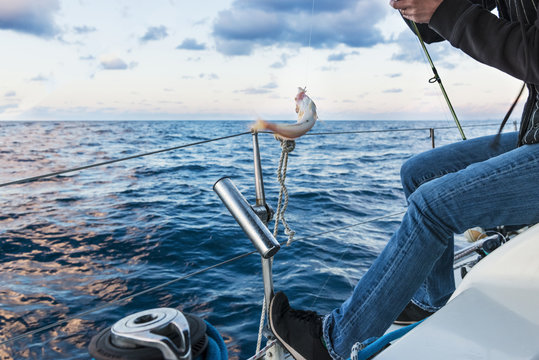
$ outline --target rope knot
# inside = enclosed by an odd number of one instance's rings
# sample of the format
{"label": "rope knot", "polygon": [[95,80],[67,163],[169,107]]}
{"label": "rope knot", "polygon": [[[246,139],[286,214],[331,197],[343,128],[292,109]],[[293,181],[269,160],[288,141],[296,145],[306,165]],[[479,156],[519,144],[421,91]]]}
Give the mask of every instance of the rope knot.
{"label": "rope knot", "polygon": [[295,148],[295,141],[293,140],[289,140],[279,139],[281,143],[282,150],[284,153],[288,153],[292,152]]}

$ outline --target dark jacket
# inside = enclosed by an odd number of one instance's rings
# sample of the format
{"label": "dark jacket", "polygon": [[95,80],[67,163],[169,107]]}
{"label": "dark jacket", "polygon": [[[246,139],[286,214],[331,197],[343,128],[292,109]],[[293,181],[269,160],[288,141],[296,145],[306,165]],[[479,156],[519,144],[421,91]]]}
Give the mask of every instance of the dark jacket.
{"label": "dark jacket", "polygon": [[[485,64],[496,68],[526,82],[529,92],[522,116],[519,137],[519,145],[534,143],[539,143],[539,88],[539,43],[538,0],[517,1],[513,0],[444,0],[435,12],[428,24],[418,24],[422,36],[427,43],[434,42],[446,39],[455,47],[460,49],[473,58]],[[489,11],[498,8],[499,18]]]}

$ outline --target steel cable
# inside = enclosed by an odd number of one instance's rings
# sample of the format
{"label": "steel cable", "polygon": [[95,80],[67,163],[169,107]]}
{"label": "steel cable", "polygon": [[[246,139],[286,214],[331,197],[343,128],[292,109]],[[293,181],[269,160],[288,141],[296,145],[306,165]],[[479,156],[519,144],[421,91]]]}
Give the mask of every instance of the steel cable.
{"label": "steel cable", "polygon": [[68,173],[111,164],[124,161],[147,156],[189,147],[203,144],[216,141],[227,139],[244,135],[252,133],[250,132],[245,132],[241,133],[212,139],[204,140],[197,142],[186,144],[164,149],[157,150],[149,152],[116,159],[88,165],[64,170],[53,172],[46,174],[21,179],[13,181],[0,184],[0,187],[4,187],[10,185],[20,184],[38,180]]}
{"label": "steel cable", "polygon": [[[203,144],[236,137],[244,135],[251,134],[251,132],[240,133],[201,141],[153,151],[149,152],[116,159],[64,170],[49,173],[21,179],[3,183],[0,183],[0,188],[6,186],[26,183],[64,174],[111,164],[147,156]],[[374,133],[389,132],[414,131],[420,131],[434,129],[452,129],[453,127],[446,126],[444,127],[397,129],[368,130],[346,131],[308,133],[303,136],[312,136],[331,135],[348,134]],[[499,126],[496,124],[478,124],[474,125],[466,125],[462,127],[476,127]],[[272,133],[268,131],[262,131],[259,133]]]}

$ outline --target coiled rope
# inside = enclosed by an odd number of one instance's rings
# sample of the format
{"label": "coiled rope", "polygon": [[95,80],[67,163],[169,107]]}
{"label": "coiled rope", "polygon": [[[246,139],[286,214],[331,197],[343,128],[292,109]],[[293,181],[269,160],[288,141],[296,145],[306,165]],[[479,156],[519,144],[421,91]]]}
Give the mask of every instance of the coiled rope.
{"label": "coiled rope", "polygon": [[[285,219],[284,214],[288,206],[289,195],[285,184],[288,160],[288,154],[295,149],[295,140],[280,140],[282,150],[278,168],[277,175],[280,186],[276,216],[273,235],[276,237],[278,233],[279,220],[281,221],[285,229],[285,234],[289,236],[286,245],[290,245],[293,239],[295,232],[289,226]],[[283,202],[283,195],[284,197],[284,205]]]}

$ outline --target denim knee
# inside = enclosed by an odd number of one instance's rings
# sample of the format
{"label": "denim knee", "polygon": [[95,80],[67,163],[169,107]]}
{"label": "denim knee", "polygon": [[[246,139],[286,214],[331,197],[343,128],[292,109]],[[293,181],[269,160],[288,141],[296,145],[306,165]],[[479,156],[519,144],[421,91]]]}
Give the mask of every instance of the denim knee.
{"label": "denim knee", "polygon": [[401,183],[403,188],[406,199],[412,194],[421,183],[424,176],[422,173],[423,171],[423,167],[420,160],[419,161],[420,156],[415,155],[403,163],[400,170]]}

